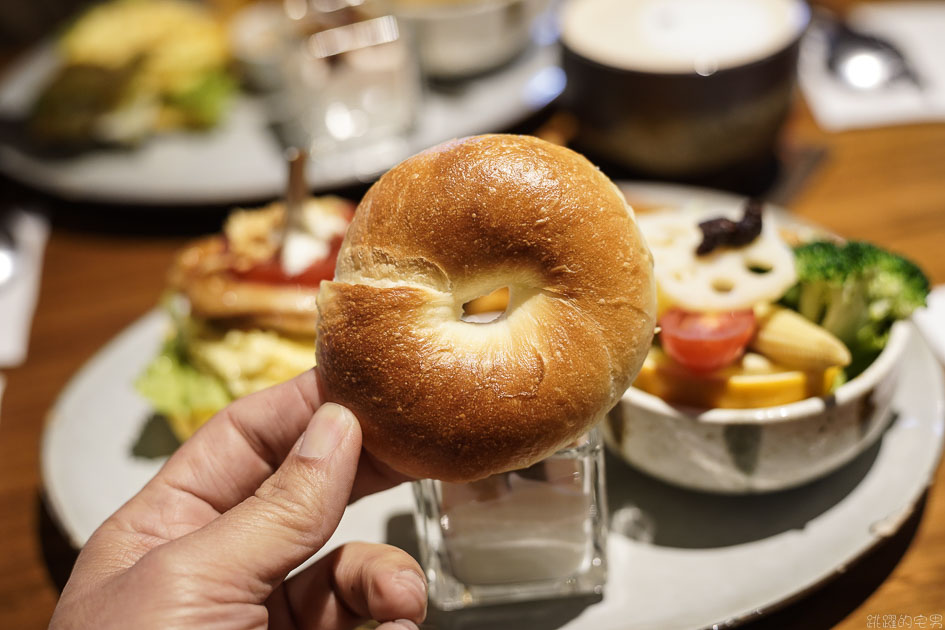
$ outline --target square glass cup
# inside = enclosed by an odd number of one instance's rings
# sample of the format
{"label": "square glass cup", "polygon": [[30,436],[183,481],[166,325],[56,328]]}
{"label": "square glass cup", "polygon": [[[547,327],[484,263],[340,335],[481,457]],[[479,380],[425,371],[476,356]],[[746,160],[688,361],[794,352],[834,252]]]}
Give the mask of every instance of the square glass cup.
{"label": "square glass cup", "polygon": [[288,45],[283,67],[286,128],[283,133],[297,146],[307,147],[314,159],[337,160],[339,153],[365,153],[355,160],[366,159],[389,143],[399,145],[415,123],[422,91],[419,68],[413,45],[395,17],[389,13],[387,4],[378,0],[313,0],[300,3],[299,16],[294,21],[297,39]]}
{"label": "square glass cup", "polygon": [[426,479],[414,482],[415,516],[421,561],[428,579],[430,603],[441,610],[455,610],[474,606],[602,593],[606,578],[607,513],[602,441],[596,428],[575,443],[527,469],[498,474],[477,482],[459,484]]}

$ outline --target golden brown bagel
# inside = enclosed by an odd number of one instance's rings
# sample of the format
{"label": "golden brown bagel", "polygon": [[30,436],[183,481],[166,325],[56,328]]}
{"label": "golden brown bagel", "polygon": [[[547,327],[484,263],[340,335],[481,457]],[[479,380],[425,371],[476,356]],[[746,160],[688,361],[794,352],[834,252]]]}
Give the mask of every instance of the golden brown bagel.
{"label": "golden brown bagel", "polygon": [[[529,136],[486,135],[447,142],[409,158],[381,177],[361,201],[338,256],[334,282],[323,282],[318,295],[317,361],[323,398],[349,406],[360,418],[365,448],[376,457],[402,474],[466,482],[530,465],[568,444],[591,428],[618,400],[640,368],[652,340],[656,306],[651,257],[636,226],[633,213],[614,184],[583,157],[567,149]],[[485,325],[461,321],[464,303],[504,285],[510,287],[510,304],[503,318]]]}

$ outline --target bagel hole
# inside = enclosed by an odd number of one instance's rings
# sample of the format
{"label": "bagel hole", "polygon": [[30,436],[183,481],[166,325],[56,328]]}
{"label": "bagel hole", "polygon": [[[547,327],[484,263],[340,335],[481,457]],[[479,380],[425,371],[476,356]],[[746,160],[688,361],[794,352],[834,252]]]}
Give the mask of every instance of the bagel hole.
{"label": "bagel hole", "polygon": [[509,287],[501,287],[467,302],[463,306],[463,313],[460,320],[471,323],[489,323],[495,321],[504,315],[508,307],[509,301]]}

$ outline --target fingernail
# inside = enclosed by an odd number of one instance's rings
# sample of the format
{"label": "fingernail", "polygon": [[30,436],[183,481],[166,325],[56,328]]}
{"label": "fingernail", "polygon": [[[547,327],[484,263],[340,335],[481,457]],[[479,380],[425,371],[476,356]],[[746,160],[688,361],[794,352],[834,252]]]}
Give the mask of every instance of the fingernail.
{"label": "fingernail", "polygon": [[425,580],[417,573],[411,570],[403,570],[398,573],[397,578],[404,586],[414,592],[419,596],[425,599],[427,595],[427,589]]}
{"label": "fingernail", "polygon": [[405,630],[419,630],[419,628],[413,621],[406,619],[399,619],[392,622],[397,626],[401,626]]}
{"label": "fingernail", "polygon": [[337,448],[349,430],[354,419],[350,411],[339,405],[332,403],[326,403],[315,412],[305,432],[299,450],[299,455],[306,458],[321,459],[326,457]]}
{"label": "fingernail", "polygon": [[426,609],[427,595],[427,585],[425,580],[416,572],[408,569],[399,572],[396,578],[399,583],[406,589],[413,593],[424,605],[424,614]]}

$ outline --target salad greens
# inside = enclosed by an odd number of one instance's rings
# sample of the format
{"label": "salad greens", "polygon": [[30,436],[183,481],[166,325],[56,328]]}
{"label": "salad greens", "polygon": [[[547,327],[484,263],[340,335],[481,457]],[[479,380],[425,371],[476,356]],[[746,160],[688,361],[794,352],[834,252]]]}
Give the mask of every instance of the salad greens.
{"label": "salad greens", "polygon": [[205,410],[207,415],[211,414],[224,407],[232,401],[232,397],[221,380],[212,375],[197,369],[185,358],[179,335],[164,343],[162,351],[148,366],[135,383],[136,388],[153,406],[155,410],[173,419],[189,420],[196,410]]}
{"label": "salad greens", "polygon": [[237,89],[237,82],[230,74],[222,70],[207,72],[196,84],[181,92],[167,94],[166,101],[180,110],[187,126],[199,128],[208,128],[217,124],[224,114],[226,106]]}

